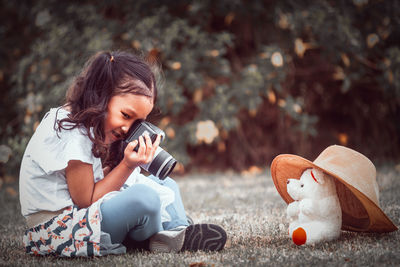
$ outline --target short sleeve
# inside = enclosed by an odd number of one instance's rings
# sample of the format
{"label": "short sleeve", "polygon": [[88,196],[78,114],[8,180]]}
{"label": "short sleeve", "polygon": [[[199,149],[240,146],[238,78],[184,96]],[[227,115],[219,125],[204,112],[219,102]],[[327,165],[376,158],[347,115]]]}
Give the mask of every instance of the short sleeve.
{"label": "short sleeve", "polygon": [[[30,142],[31,146],[27,148],[27,154],[44,172],[48,174],[53,172],[62,170],[66,168],[70,160],[78,160],[93,165],[95,161],[92,151],[93,144],[87,134],[86,130],[82,128],[76,128],[69,130],[62,129],[58,131],[54,129],[57,111],[51,110],[41,122]],[[65,114],[61,113],[57,115],[57,119],[61,119]]]}

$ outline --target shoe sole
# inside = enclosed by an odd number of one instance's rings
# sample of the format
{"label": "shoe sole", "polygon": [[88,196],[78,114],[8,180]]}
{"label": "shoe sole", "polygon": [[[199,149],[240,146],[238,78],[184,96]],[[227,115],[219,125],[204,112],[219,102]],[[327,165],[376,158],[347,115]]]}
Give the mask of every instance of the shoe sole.
{"label": "shoe sole", "polygon": [[207,251],[218,251],[222,250],[226,242],[227,238],[226,233],[224,229],[217,225],[211,224],[197,224],[193,225],[190,225],[186,228],[185,233],[185,238],[182,247],[180,251],[196,251],[200,250]]}

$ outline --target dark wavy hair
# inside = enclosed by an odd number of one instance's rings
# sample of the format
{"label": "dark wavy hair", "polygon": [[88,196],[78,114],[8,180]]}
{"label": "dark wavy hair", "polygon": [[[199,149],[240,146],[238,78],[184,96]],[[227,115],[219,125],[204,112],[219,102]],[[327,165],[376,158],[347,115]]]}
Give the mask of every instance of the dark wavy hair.
{"label": "dark wavy hair", "polygon": [[[154,105],[157,97],[157,89],[155,76],[152,70],[152,66],[142,57],[131,53],[119,51],[109,52],[103,51],[96,54],[87,61],[82,71],[74,80],[67,92],[66,97],[66,106],[70,109],[70,113],[68,117],[58,121],[57,120],[58,130],[68,130],[83,126],[87,131],[88,136],[93,143],[92,152],[95,157],[101,157],[104,166],[114,167],[122,159],[121,150],[123,145],[122,142],[115,142],[109,146],[104,143],[104,122],[107,111],[107,106],[111,98],[116,95],[128,93],[147,96],[153,98]],[[134,81],[140,81],[144,83],[147,88],[143,88]]]}

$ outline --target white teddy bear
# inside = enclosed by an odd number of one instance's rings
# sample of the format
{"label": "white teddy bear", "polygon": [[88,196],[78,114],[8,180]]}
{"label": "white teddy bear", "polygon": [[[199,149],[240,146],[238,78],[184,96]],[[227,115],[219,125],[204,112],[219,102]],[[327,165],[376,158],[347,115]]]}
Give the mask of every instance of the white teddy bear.
{"label": "white teddy bear", "polygon": [[293,241],[296,245],[313,244],[323,241],[328,241],[338,238],[340,234],[342,221],[342,214],[339,200],[336,191],[335,183],[330,175],[326,174],[321,170],[313,168],[314,169],[306,169],[302,174],[300,179],[288,179],[287,184],[287,192],[295,201],[291,202],[287,208],[287,215],[291,222],[289,226],[289,234]]}

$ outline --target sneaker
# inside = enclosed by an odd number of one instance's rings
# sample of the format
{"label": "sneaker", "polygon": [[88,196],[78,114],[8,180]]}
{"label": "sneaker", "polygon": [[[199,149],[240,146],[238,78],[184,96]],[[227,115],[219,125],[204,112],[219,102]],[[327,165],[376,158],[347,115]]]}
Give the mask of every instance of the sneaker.
{"label": "sneaker", "polygon": [[202,250],[205,251],[217,251],[222,250],[226,242],[227,238],[225,230],[218,225],[210,224],[194,224],[187,227],[180,227],[173,229],[159,232],[150,238],[150,251],[155,252],[171,252],[194,251]]}
{"label": "sneaker", "polygon": [[185,233],[185,237],[183,245],[180,251],[196,251],[200,250],[207,251],[219,251],[223,249],[227,239],[227,235],[224,229],[218,225],[212,224],[195,224],[187,227]]}

